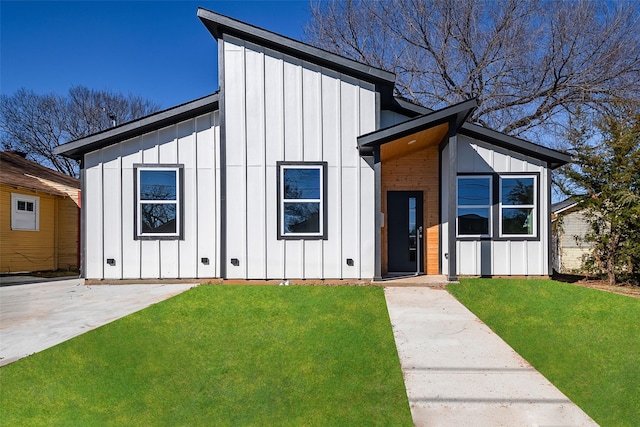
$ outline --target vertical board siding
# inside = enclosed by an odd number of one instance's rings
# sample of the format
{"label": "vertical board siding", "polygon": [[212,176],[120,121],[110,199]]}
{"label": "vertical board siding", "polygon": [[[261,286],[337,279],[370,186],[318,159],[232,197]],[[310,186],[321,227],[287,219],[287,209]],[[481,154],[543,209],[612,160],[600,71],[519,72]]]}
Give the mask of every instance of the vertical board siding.
{"label": "vertical board siding", "polygon": [[141,255],[141,241],[134,240],[135,204],[134,171],[134,165],[143,163],[142,156],[142,137],[137,137],[125,143],[120,144],[121,148],[122,163],[122,185],[121,189],[122,223],[121,235],[122,247],[122,279],[136,279],[142,277],[141,266],[142,262]]}
{"label": "vertical board siding", "polygon": [[[547,218],[549,214],[546,202],[549,198],[548,185],[549,173],[544,162],[486,144],[461,135],[458,144],[458,173],[539,173],[538,184],[538,219],[537,228],[538,238],[530,240],[470,241],[458,241],[457,273],[463,275],[546,275],[550,274],[546,260],[549,254],[547,244],[549,233]],[[441,259],[443,270],[447,262],[444,255]],[[442,217],[446,218],[446,207],[442,206]],[[497,228],[493,232],[494,238],[500,234]],[[442,191],[446,191],[447,184],[443,182]],[[447,252],[443,245],[443,254]],[[443,237],[445,228],[443,224]]]}
{"label": "vertical board siding", "polygon": [[177,162],[179,164],[189,165],[183,169],[185,183],[195,183],[195,185],[185,185],[183,188],[184,193],[183,202],[183,215],[182,219],[183,233],[184,240],[177,241],[178,247],[178,255],[179,259],[177,277],[198,277],[197,273],[197,269],[199,261],[197,252],[198,248],[198,208],[197,185],[197,165],[195,129],[195,118],[178,124],[177,127],[177,142],[176,146],[179,148]]}
{"label": "vertical board siding", "polygon": [[[90,218],[86,225],[86,255],[87,265],[86,278],[99,279],[213,278],[218,276],[217,254],[218,206],[215,147],[218,136],[213,118],[213,112],[89,153],[85,155],[86,218]],[[183,164],[183,202],[183,240],[138,240],[134,238],[135,205],[134,164]],[[115,265],[111,266],[106,263],[107,258],[114,258]],[[209,265],[201,264],[201,257],[209,258]]]}
{"label": "vertical board siding", "polygon": [[[120,279],[122,276],[122,243],[121,234],[122,224],[121,193],[116,190],[122,187],[121,181],[122,171],[120,148],[119,143],[103,149],[102,155],[103,159],[103,181],[106,187],[103,193],[104,236],[103,247],[104,255],[103,266],[105,279]],[[108,265],[105,260],[112,257],[115,261],[115,265]]]}
{"label": "vertical board siding", "polygon": [[[225,121],[227,164],[227,266],[227,278],[270,279],[297,278],[356,278],[373,276],[374,245],[373,174],[371,166],[359,158],[356,137],[376,129],[376,98],[374,86],[286,55],[225,35],[223,44],[224,64]],[[277,240],[277,174],[276,165],[278,161],[327,161],[327,240]],[[354,259],[354,267],[346,267],[346,258]],[[230,265],[231,258],[238,258],[239,266]]]}
{"label": "vertical board siding", "polygon": [[[196,260],[198,278],[218,277],[220,269],[219,256],[220,217],[219,182],[220,165],[219,160],[219,113],[211,113],[196,118],[195,128],[196,154],[196,181],[191,184],[196,190],[197,218],[197,227],[194,231],[197,249]],[[202,263],[202,258],[208,258],[209,264]]]}
{"label": "vertical board siding", "polygon": [[104,214],[102,205],[103,201],[102,194],[104,190],[102,176],[102,164],[101,151],[96,151],[85,155],[85,196],[86,204],[81,208],[85,210],[84,217],[87,219],[85,228],[86,236],[85,240],[86,244],[86,268],[85,277],[90,278],[104,278],[103,269],[103,264],[107,262],[103,257],[103,230]]}

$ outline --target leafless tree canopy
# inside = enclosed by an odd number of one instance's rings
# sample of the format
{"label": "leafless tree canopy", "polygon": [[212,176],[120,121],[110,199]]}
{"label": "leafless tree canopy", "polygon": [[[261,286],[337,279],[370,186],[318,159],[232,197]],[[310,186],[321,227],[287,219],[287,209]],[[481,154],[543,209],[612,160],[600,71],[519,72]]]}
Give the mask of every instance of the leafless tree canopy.
{"label": "leafless tree canopy", "polygon": [[397,93],[431,108],[438,108],[476,96],[480,104],[471,121],[513,135],[552,135],[560,131],[556,126],[565,126],[577,108],[601,111],[614,99],[640,100],[640,4],[634,0],[607,1],[599,0],[546,1],[488,0],[339,0],[313,2],[311,19],[306,32],[307,41],[319,47],[397,73]]}
{"label": "leafless tree canopy", "polygon": [[121,124],[147,115],[158,110],[160,106],[150,101],[136,96],[126,96],[105,91],[92,90],[81,86],[70,88],[67,96],[52,94],[41,95],[24,89],[19,90],[13,96],[1,95],[0,100],[0,144],[3,150],[15,150],[27,153],[32,160],[72,176],[78,176],[78,166],[74,160],[55,155],[53,151],[56,146],[106,129],[116,124]]}

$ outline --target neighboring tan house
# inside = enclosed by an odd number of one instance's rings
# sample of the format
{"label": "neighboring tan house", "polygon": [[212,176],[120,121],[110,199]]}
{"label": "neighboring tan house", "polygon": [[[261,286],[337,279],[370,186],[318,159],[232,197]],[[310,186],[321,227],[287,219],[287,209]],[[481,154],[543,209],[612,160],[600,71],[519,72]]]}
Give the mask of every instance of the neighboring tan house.
{"label": "neighboring tan house", "polygon": [[443,274],[453,281],[459,275],[550,275],[550,192],[552,170],[572,160],[567,154],[466,122],[478,103],[472,99],[433,112],[394,96],[395,75],[201,8],[197,15],[218,43],[219,92],[57,147],[58,153],[81,161],[83,205],[83,276],[90,279],[218,278],[230,279],[381,279],[397,274]]}
{"label": "neighboring tan house", "polygon": [[79,216],[80,184],[79,180],[50,169],[26,159],[24,153],[12,152],[0,152],[0,273],[9,273],[64,269],[77,269],[79,265]]}
{"label": "neighboring tan house", "polygon": [[584,237],[590,229],[590,225],[587,221],[581,208],[577,202],[570,198],[561,202],[553,204],[551,208],[552,212],[552,258],[553,269],[559,273],[568,274],[576,273],[577,274],[585,273],[583,266],[583,260],[591,251],[591,243],[585,242]]}

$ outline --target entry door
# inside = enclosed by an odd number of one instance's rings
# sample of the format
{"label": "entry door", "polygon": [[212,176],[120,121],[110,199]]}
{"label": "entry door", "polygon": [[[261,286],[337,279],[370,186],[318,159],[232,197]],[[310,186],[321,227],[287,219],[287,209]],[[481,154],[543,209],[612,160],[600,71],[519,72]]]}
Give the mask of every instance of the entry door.
{"label": "entry door", "polygon": [[423,262],[424,256],[423,252],[424,244],[422,244],[419,257],[417,251],[417,229],[423,226],[423,191],[388,191],[387,196],[387,238],[388,246],[387,256],[389,272],[416,272],[418,260],[420,264],[420,271],[424,271]]}

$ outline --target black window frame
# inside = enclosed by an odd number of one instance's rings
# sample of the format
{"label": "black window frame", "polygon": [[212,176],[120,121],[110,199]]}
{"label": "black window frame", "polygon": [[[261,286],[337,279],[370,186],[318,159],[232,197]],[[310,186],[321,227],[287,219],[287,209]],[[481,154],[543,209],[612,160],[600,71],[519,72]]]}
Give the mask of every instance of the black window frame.
{"label": "black window frame", "polygon": [[[184,164],[133,164],[134,174],[134,231],[134,240],[184,240]],[[140,221],[139,214],[140,198],[139,176],[140,172],[147,170],[174,170],[176,173],[176,205],[176,233],[141,233],[139,227]],[[154,203],[151,201],[145,201],[145,203]]]}
{"label": "black window frame", "polygon": [[[328,168],[327,162],[309,161],[303,161],[299,162],[293,161],[280,161],[276,163],[276,172],[277,178],[276,182],[277,190],[277,240],[327,240],[328,236],[327,223],[327,186],[328,180],[327,176]],[[319,169],[321,174],[320,181],[321,186],[320,195],[318,199],[320,206],[319,221],[320,219],[320,231],[316,233],[284,233],[284,216],[283,205],[287,199],[283,199],[283,173],[284,169],[295,169],[297,166],[301,169]]]}
{"label": "black window frame", "polygon": [[[511,240],[518,238],[532,239],[537,237],[539,233],[539,221],[537,221],[539,208],[539,186],[538,184],[539,176],[534,173],[510,173],[508,174],[501,174],[499,178],[498,197],[498,213],[497,217],[499,237]],[[533,179],[533,192],[534,190],[532,204],[513,205],[503,204],[503,181],[506,179],[518,179],[521,178],[529,178]],[[503,213],[505,209],[532,209],[531,217],[533,233],[531,234],[511,234],[503,232]]]}
{"label": "black window frame", "polygon": [[[492,175],[482,174],[465,174],[456,176],[457,199],[456,197],[456,236],[459,238],[476,240],[480,239],[491,238],[494,230],[493,219],[494,188],[493,183],[495,179]],[[489,198],[487,204],[477,205],[470,205],[460,204],[460,179],[472,179],[474,178],[483,179],[489,179]],[[460,215],[459,216],[460,209],[488,209],[489,216],[488,219],[488,233],[482,234],[466,234],[460,233],[460,229],[459,225]]]}
{"label": "black window frame", "polygon": [[[541,172],[495,172],[491,173],[475,172],[462,172],[457,174],[456,181],[456,190],[457,188],[457,179],[461,177],[481,177],[483,176],[492,177],[492,197],[490,235],[459,235],[458,230],[457,199],[456,202],[456,240],[461,241],[477,241],[481,240],[502,241],[540,241],[541,231],[541,209],[540,200]],[[519,177],[534,177],[534,189],[535,193],[534,202],[534,235],[511,234],[501,235],[501,211],[500,206],[501,188],[501,178],[516,178]]]}

